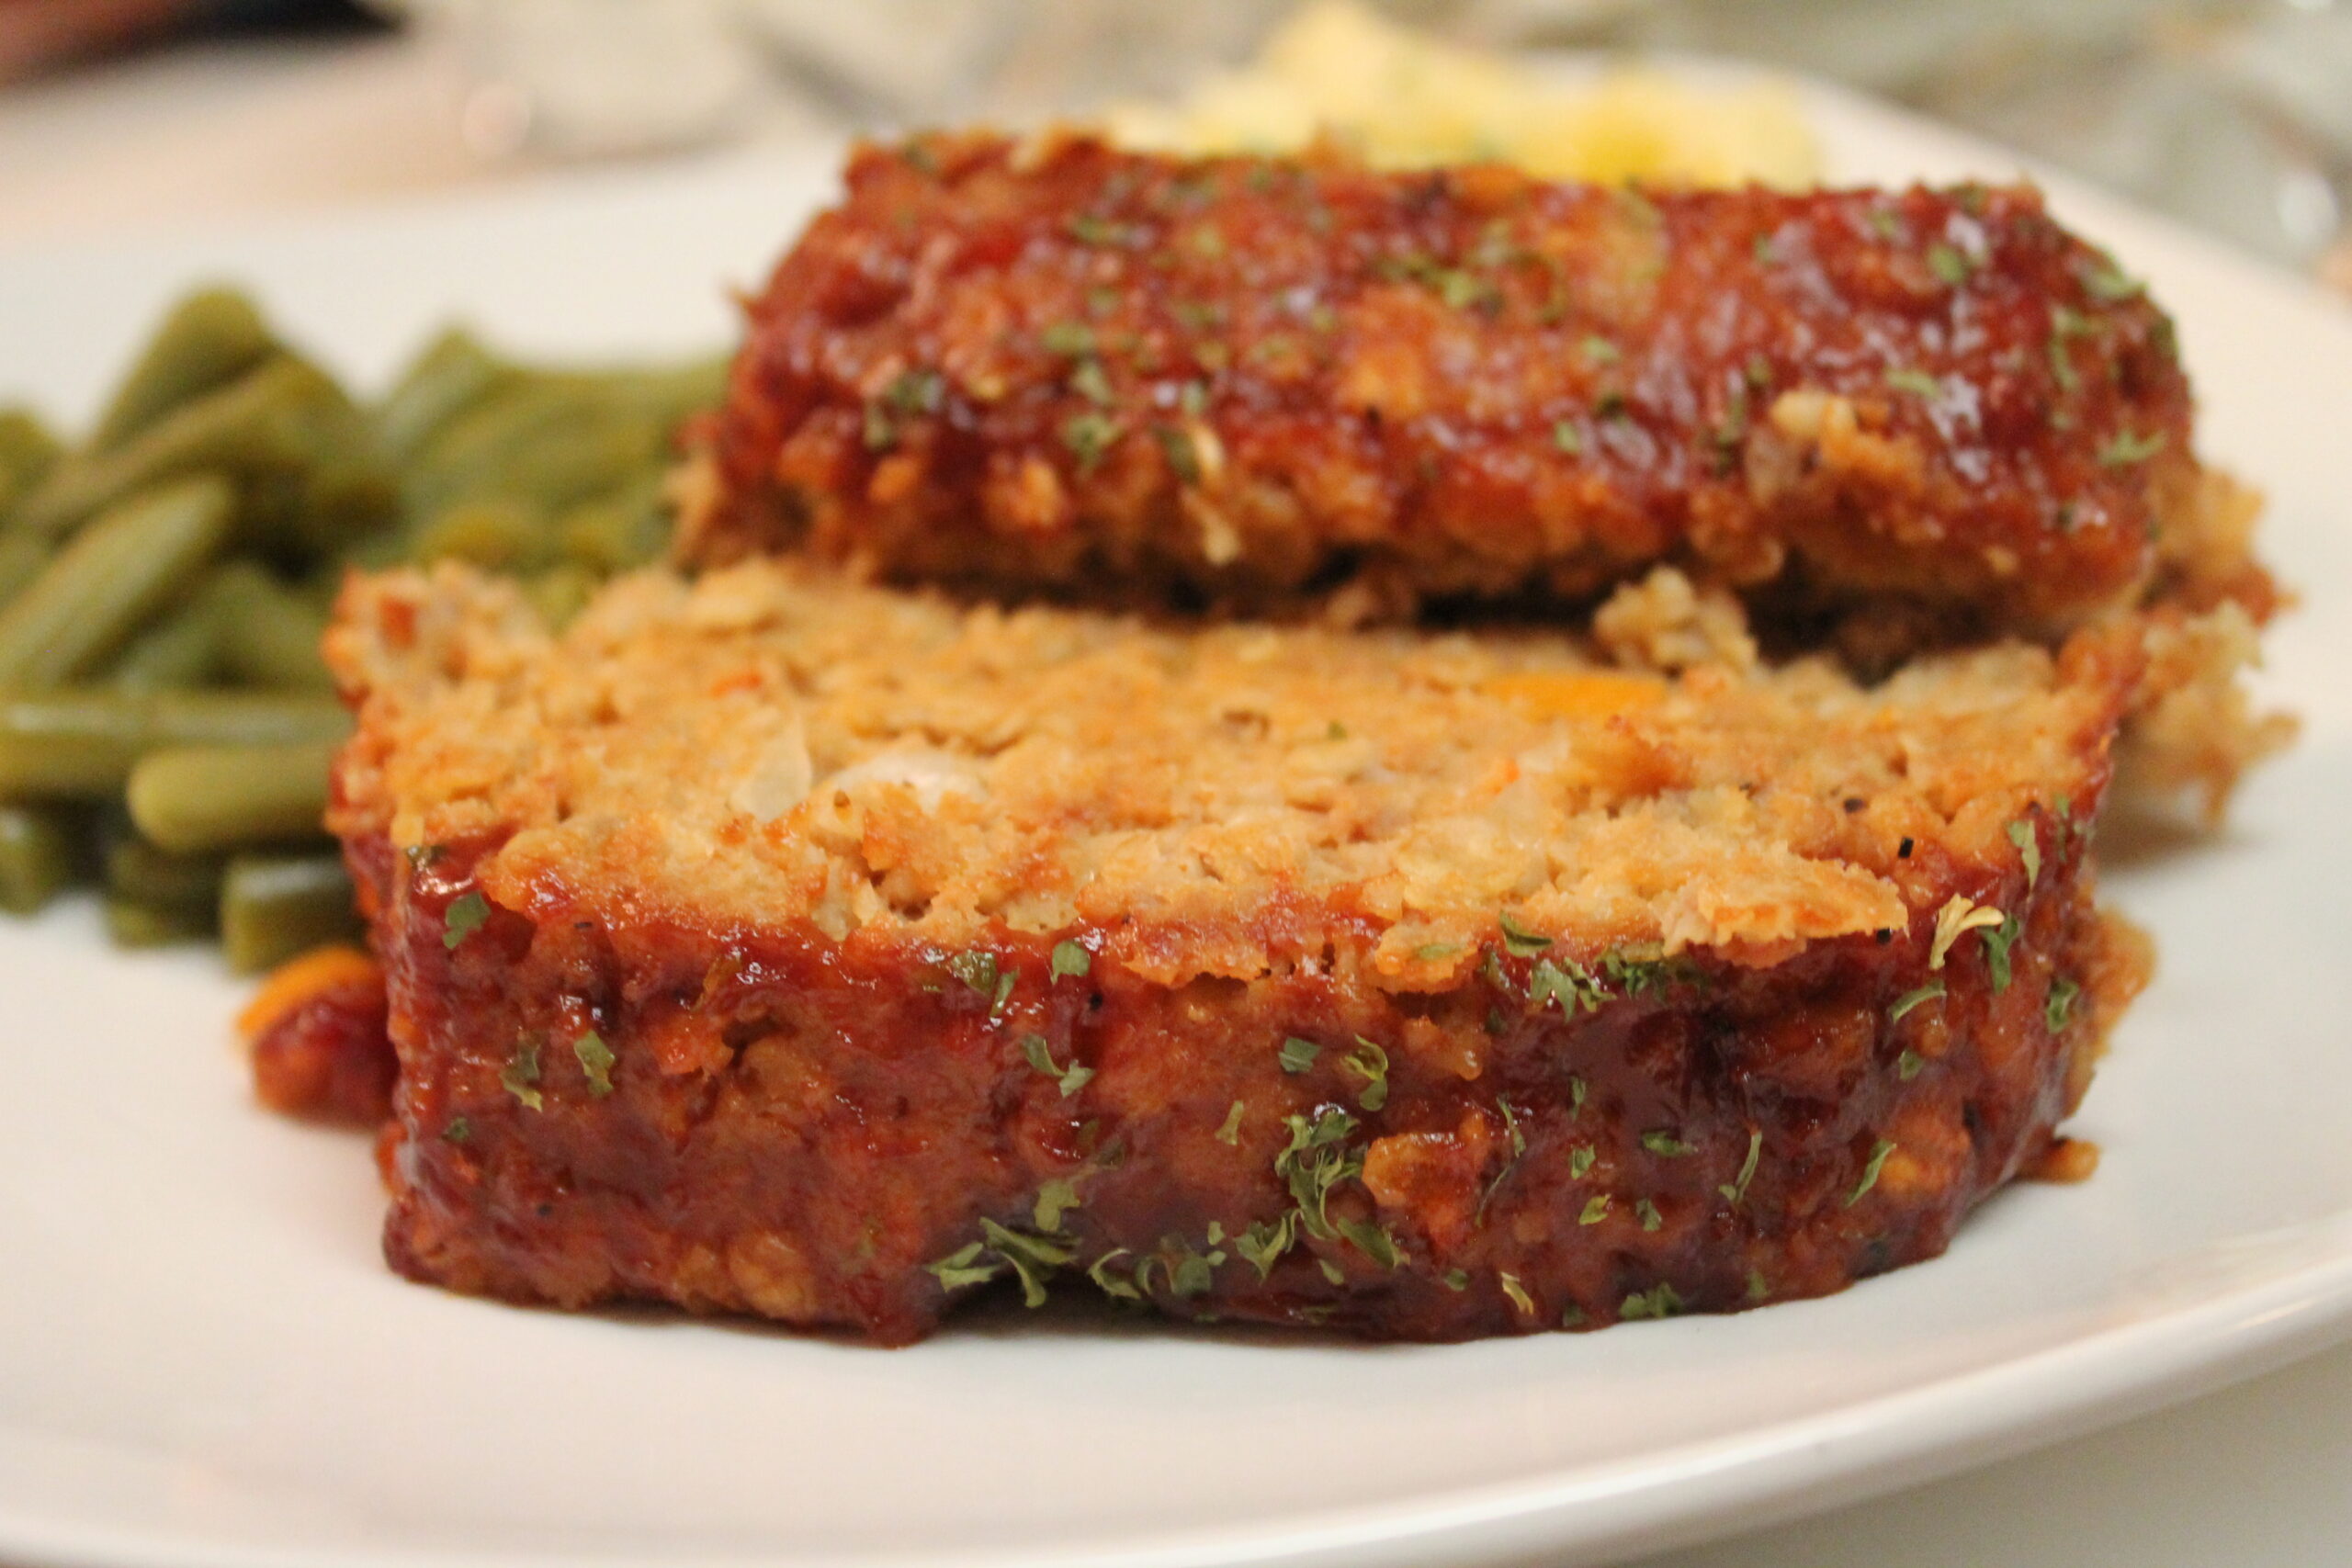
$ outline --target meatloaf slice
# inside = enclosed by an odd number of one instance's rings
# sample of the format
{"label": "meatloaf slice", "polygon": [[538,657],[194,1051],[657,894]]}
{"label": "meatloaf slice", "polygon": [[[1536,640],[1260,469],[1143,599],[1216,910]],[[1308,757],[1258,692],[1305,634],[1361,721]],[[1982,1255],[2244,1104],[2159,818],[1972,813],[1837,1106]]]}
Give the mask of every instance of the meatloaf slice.
{"label": "meatloaf slice", "polygon": [[[684,542],[704,562],[796,547],[900,580],[1088,592],[1184,588],[1249,603],[1352,577],[1377,599],[1590,596],[1667,560],[1750,590],[1964,609],[1994,629],[2051,631],[2144,596],[2196,510],[2191,398],[2166,317],[2104,254],[2056,223],[2031,188],[1654,191],[1545,182],[1501,166],[1381,172],[1342,156],[1172,158],[1068,134],[1027,141],[967,132],[855,152],[841,204],[808,224],[755,299]],[[2274,592],[2248,562],[2233,590],[2259,620]]]}
{"label": "meatloaf slice", "polygon": [[339,762],[334,807],[387,969],[398,1072],[386,1251],[403,1274],[468,1292],[566,1305],[642,1298],[910,1341],[980,1287],[1098,1293],[1171,1313],[1440,1340],[1810,1297],[1941,1250],[1970,1207],[2043,1155],[2145,966],[2140,942],[2093,906],[2089,840],[2110,779],[2109,746],[2148,656],[2125,630],[1931,658],[1867,689],[1824,659],[1765,667],[1725,602],[1675,622],[1660,582],[1606,609],[1592,637],[1169,626],[1068,610],[975,608],[761,562],[684,581],[659,572],[621,581],[556,634],[506,586],[452,569],[354,580],[329,647],[360,724]]}

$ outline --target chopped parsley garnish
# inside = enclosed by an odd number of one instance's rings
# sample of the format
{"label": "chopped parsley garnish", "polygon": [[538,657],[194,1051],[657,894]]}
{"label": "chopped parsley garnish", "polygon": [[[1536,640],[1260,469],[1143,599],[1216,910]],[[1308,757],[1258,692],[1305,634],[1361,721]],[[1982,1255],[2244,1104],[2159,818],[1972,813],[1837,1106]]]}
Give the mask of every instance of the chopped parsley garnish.
{"label": "chopped parsley garnish", "polygon": [[1506,1096],[1498,1095],[1497,1107],[1503,1118],[1511,1153],[1483,1191],[1474,1213],[1474,1224],[1482,1224],[1485,1212],[1494,1194],[1515,1169],[1526,1153],[1527,1140],[1520,1123],[1516,1110]]}
{"label": "chopped parsley garnish", "polygon": [[1531,1316],[1535,1314],[1535,1306],[1532,1298],[1516,1275],[1505,1271],[1498,1273],[1498,1281],[1503,1292],[1521,1314]]}
{"label": "chopped parsley garnish", "polygon": [[1029,1033],[1023,1035],[1018,1044],[1024,1059],[1035,1071],[1057,1081],[1061,1098],[1067,1099],[1077,1092],[1094,1076],[1094,1069],[1080,1064],[1074,1057],[1066,1068],[1054,1061],[1047,1040],[1041,1034]]}
{"label": "chopped parsley garnish", "polygon": [[1555,447],[1561,452],[1572,456],[1581,455],[1584,449],[1584,442],[1580,432],[1572,421],[1563,419],[1555,423],[1552,430],[1552,437]]}
{"label": "chopped parsley garnish", "polygon": [[1261,1282],[1269,1277],[1273,1263],[1295,1244],[1297,1214],[1294,1212],[1285,1213],[1279,1222],[1254,1222],[1246,1232],[1235,1238],[1236,1251],[1255,1268]]}
{"label": "chopped parsley garnish", "polygon": [[1068,1178],[1054,1178],[1043,1184],[1035,1203],[1033,1217],[1038,1231],[1050,1235],[1061,1232],[1063,1217],[1068,1212],[1080,1206],[1080,1201],[1074,1182]]}
{"label": "chopped parsley garnish", "polygon": [[1530,973],[1529,1001],[1540,1011],[1556,998],[1565,1016],[1573,1017],[1580,1010],[1597,1011],[1609,996],[1597,978],[1574,959],[1538,958]]}
{"label": "chopped parsley garnish", "polygon": [[1751,1303],[1760,1303],[1770,1296],[1770,1285],[1759,1269],[1751,1267],[1747,1275],[1746,1288],[1746,1300]]}
{"label": "chopped parsley garnish", "polygon": [[1560,1328],[1572,1330],[1582,1326],[1586,1320],[1586,1314],[1581,1306],[1572,1303],[1563,1311],[1560,1320]]}
{"label": "chopped parsley garnish", "polygon": [[1955,894],[1938,910],[1928,965],[1932,972],[1941,970],[1951,945],[1962,936],[1972,930],[1997,927],[2006,918],[1998,908],[1976,905],[1964,896]]}
{"label": "chopped parsley garnish", "polygon": [[610,1072],[616,1055],[594,1030],[589,1030],[573,1043],[573,1053],[581,1066],[593,1097],[601,1098],[615,1092]]}
{"label": "chopped parsley garnish", "polygon": [[1758,265],[1770,265],[1777,262],[1780,257],[1772,234],[1758,233],[1753,237],[1751,244],[1751,256]]}
{"label": "chopped parsley garnish", "polygon": [[1220,231],[1210,225],[1203,225],[1192,231],[1188,237],[1188,244],[1197,254],[1204,257],[1214,258],[1223,255],[1226,250],[1226,242]]}
{"label": "chopped parsley garnish", "polygon": [[1239,1131],[1246,1110],[1245,1101],[1237,1099],[1231,1105],[1224,1120],[1215,1134],[1217,1141],[1228,1146],[1238,1146]]}
{"label": "chopped parsley garnish", "polygon": [[1935,980],[1921,986],[1897,998],[1889,1010],[1888,1020],[1890,1023],[1898,1022],[1910,1012],[1928,1001],[1945,996],[1947,988],[1942,980]]}
{"label": "chopped parsley garnish", "polygon": [[1751,1129],[1747,1152],[1735,1181],[1719,1186],[1718,1192],[1735,1208],[1742,1202],[1759,1162],[1761,1140],[1760,1129]]}
{"label": "chopped parsley garnish", "polygon": [[2028,875],[2030,888],[2037,885],[2041,863],[2039,838],[2032,822],[2022,818],[2007,824],[2007,836],[2019,851]]}
{"label": "chopped parsley garnish", "polygon": [[1907,1048],[1898,1056],[1896,1066],[1899,1079],[1906,1083],[1912,1081],[1925,1066],[1925,1059],[1915,1051]]}
{"label": "chopped parsley garnish", "polygon": [[1004,1265],[1001,1260],[984,1258],[984,1243],[975,1241],[924,1267],[937,1278],[944,1290],[952,1291],[986,1282],[1002,1272]]}
{"label": "chopped parsley garnish", "polygon": [[1669,1283],[1661,1282],[1649,1292],[1628,1294],[1621,1303],[1620,1315],[1625,1321],[1646,1319],[1665,1319],[1679,1314],[1687,1304]]}
{"label": "chopped parsley garnish", "polygon": [[940,965],[951,976],[977,993],[992,998],[999,980],[1000,965],[996,954],[987,950],[975,949],[958,952],[948,956]]}
{"label": "chopped parsley garnish", "polygon": [[1202,477],[1202,469],[1193,438],[1187,432],[1170,425],[1153,425],[1152,435],[1159,446],[1170,470],[1182,484],[1197,484]]}
{"label": "chopped parsley garnish", "polygon": [[1107,1295],[1115,1299],[1135,1302],[1141,1301],[1141,1292],[1130,1280],[1121,1278],[1110,1271],[1110,1265],[1117,1258],[1127,1255],[1128,1249],[1121,1247],[1104,1254],[1087,1268],[1088,1279]]}
{"label": "chopped parsley garnish", "polygon": [[2049,990],[2045,1007],[2045,1025],[2053,1033],[2065,1027],[2081,988],[2077,983],[2068,978],[2060,977],[2053,980]]}
{"label": "chopped parsley garnish", "polygon": [[445,910],[443,942],[446,950],[453,951],[486,921],[490,908],[485,897],[480,891],[470,891],[452,900]]}
{"label": "chopped parsley garnish", "polygon": [[1532,956],[1544,952],[1552,946],[1552,940],[1521,925],[1506,912],[1498,916],[1498,923],[1504,938],[1504,948],[1514,956]]}
{"label": "chopped parsley garnish", "polygon": [[1462,944],[1440,942],[1424,944],[1416,949],[1416,957],[1422,962],[1438,962],[1456,956],[1463,951]]}
{"label": "chopped parsley garnish", "polygon": [[1634,1207],[1637,1219],[1643,1231],[1652,1234],[1662,1227],[1662,1215],[1654,1202],[1645,1197],[1637,1201]]}
{"label": "chopped parsley garnish", "polygon": [[1227,1254],[1220,1248],[1203,1254],[1180,1238],[1169,1237],[1162,1241],[1163,1251],[1173,1249],[1176,1255],[1173,1263],[1162,1262],[1167,1270],[1171,1292],[1181,1299],[1204,1294],[1213,1289],[1213,1269],[1227,1261]]}
{"label": "chopped parsley garnish", "polygon": [[1065,226],[1069,232],[1082,243],[1096,246],[1120,246],[1139,237],[1139,231],[1134,227],[1097,215],[1079,214],[1069,219]]}
{"label": "chopped parsley garnish", "polygon": [[1335,1286],[1344,1285],[1346,1279],[1344,1271],[1329,1259],[1317,1258],[1317,1261],[1318,1269],[1327,1281]]}
{"label": "chopped parsley garnish", "polygon": [[1637,958],[1619,950],[1611,950],[1601,956],[1601,971],[1629,998],[1636,998],[1652,991],[1661,991],[1673,984],[1705,984],[1705,976],[1686,957]]}
{"label": "chopped parsley garnish", "polygon": [[2086,290],[2093,298],[2103,302],[2116,302],[2135,297],[2143,292],[2143,285],[2125,273],[2111,261],[2103,259],[2099,265],[2084,274],[2082,280]]}
{"label": "chopped parsley garnish", "polygon": [[1896,213],[1885,209],[1874,209],[1868,214],[1868,221],[1874,231],[1882,238],[1892,241],[1900,238],[1902,231],[1902,226]]}
{"label": "chopped parsley garnish", "polygon": [[1074,1246],[1046,1237],[1016,1232],[985,1217],[980,1222],[989,1249],[1012,1269],[1022,1283],[1024,1304],[1035,1309],[1047,1299],[1044,1281],[1055,1269],[1068,1265],[1075,1256]]}
{"label": "chopped parsley garnish", "polygon": [[989,1015],[991,1022],[1001,1022],[1018,976],[1008,968],[999,975],[992,995]]}
{"label": "chopped parsley garnish", "polygon": [[1398,1266],[1400,1255],[1394,1238],[1384,1226],[1371,1221],[1340,1221],[1336,1226],[1342,1235],[1382,1269],[1392,1270]]}
{"label": "chopped parsley garnish", "polygon": [[1957,287],[1966,281],[1973,268],[1973,264],[1964,253],[1948,244],[1937,243],[1929,246],[1926,254],[1927,265],[1937,279],[1948,286]]}
{"label": "chopped parsley garnish", "polygon": [[1296,1113],[1284,1118],[1292,1134],[1287,1145],[1273,1161],[1275,1173],[1283,1178],[1296,1204],[1299,1220],[1307,1234],[1319,1239],[1333,1239],[1338,1234],[1325,1214],[1329,1194],[1333,1188],[1361,1173],[1363,1156],[1339,1146],[1355,1128],[1354,1118],[1336,1108],[1324,1108],[1312,1120]]}
{"label": "chopped parsley garnish", "polygon": [[1362,1035],[1355,1036],[1358,1050],[1341,1061],[1340,1066],[1362,1077],[1366,1086],[1359,1097],[1360,1108],[1368,1112],[1379,1111],[1385,1103],[1389,1091],[1387,1077],[1389,1060],[1384,1047]]}
{"label": "chopped parsley garnish", "polygon": [[1072,939],[1056,942],[1051,953],[1050,973],[1053,979],[1068,976],[1084,976],[1090,973],[1091,955],[1084,946]]}
{"label": "chopped parsley garnish", "polygon": [[1469,1277],[1466,1271],[1457,1267],[1447,1269],[1441,1277],[1442,1282],[1451,1291],[1457,1292],[1466,1290],[1469,1282]]}
{"label": "chopped parsley garnish", "polygon": [[1671,1133],[1661,1129],[1643,1133],[1640,1137],[1643,1146],[1650,1152],[1662,1157],[1683,1157],[1695,1152],[1693,1147]]}
{"label": "chopped parsley garnish", "polygon": [[2097,457],[2102,466],[2113,468],[2132,465],[2152,458],[2165,448],[2167,438],[2166,432],[2157,431],[2143,436],[2124,428],[2120,431],[2099,448]]}
{"label": "chopped parsley garnish", "polygon": [[1114,401],[1114,394],[1100,359],[1088,358],[1080,362],[1069,377],[1070,389],[1095,405],[1107,407]]}
{"label": "chopped parsley garnish", "polygon": [[419,843],[406,847],[403,852],[404,858],[413,871],[421,871],[435,863],[445,850],[443,846],[437,844]]}
{"label": "chopped parsley garnish", "polygon": [[1622,358],[1622,351],[1616,344],[1600,334],[1588,334],[1581,340],[1580,348],[1584,357],[1589,364],[1601,365],[1614,363]]}
{"label": "chopped parsley garnish", "polygon": [[1124,433],[1122,426],[1114,420],[1098,412],[1089,412],[1074,415],[1064,423],[1061,430],[1062,440],[1077,458],[1080,474],[1091,472]]}
{"label": "chopped parsley garnish", "polygon": [[1570,1113],[1572,1117],[1579,1113],[1585,1104],[1588,1093],[1588,1086],[1580,1077],[1571,1075],[1568,1082],[1570,1100]]}
{"label": "chopped parsley garnish", "polygon": [[1845,1200],[1844,1206],[1849,1208],[1853,1206],[1877,1184],[1883,1168],[1888,1157],[1897,1146],[1893,1141],[1882,1138],[1875,1143],[1857,1185]]}
{"label": "chopped parsley garnish", "polygon": [[1303,1074],[1310,1069],[1319,1055],[1321,1047],[1314,1042],[1296,1036],[1285,1038],[1278,1055],[1279,1065],[1285,1073],[1295,1075]]}
{"label": "chopped parsley garnish", "polygon": [[1039,343],[1050,353],[1074,358],[1091,355],[1096,351],[1097,340],[1093,329],[1084,323],[1073,321],[1058,321],[1049,324],[1039,333]]}
{"label": "chopped parsley garnish", "polygon": [[452,1118],[446,1123],[441,1135],[447,1141],[453,1144],[462,1145],[468,1142],[471,1135],[470,1122],[467,1117],[460,1115]]}
{"label": "chopped parsley garnish", "polygon": [[1588,1200],[1579,1215],[1578,1222],[1580,1225],[1589,1226],[1599,1223],[1608,1215],[1611,1205],[1611,1194],[1598,1194]]}
{"label": "chopped parsley garnish", "polygon": [[2012,980],[2011,948],[2021,933],[2021,927],[2015,917],[2007,917],[1996,926],[1986,930],[1984,937],[1986,963],[1994,993],[1997,995],[2006,991]]}
{"label": "chopped parsley garnish", "polygon": [[945,379],[935,370],[917,368],[902,371],[884,391],[884,401],[895,412],[906,414],[925,414],[936,412],[944,401]]}
{"label": "chopped parsley garnish", "polygon": [[1460,269],[1444,269],[1437,276],[1437,287],[1442,302],[1449,309],[1461,310],[1475,308],[1487,310],[1498,307],[1501,301],[1499,291],[1491,284]]}
{"label": "chopped parsley garnish", "polygon": [[519,1040],[500,1075],[500,1083],[519,1102],[531,1111],[541,1111],[544,1107],[543,1096],[537,1087],[540,1080],[539,1043],[535,1037]]}
{"label": "chopped parsley garnish", "polygon": [[1939,378],[1923,370],[1911,367],[1900,367],[1884,372],[1883,379],[1886,385],[1894,390],[1910,392],[1931,401],[1942,395],[1944,386]]}
{"label": "chopped parsley garnish", "polygon": [[1569,1162],[1569,1174],[1572,1179],[1580,1179],[1589,1173],[1597,1157],[1594,1146],[1589,1144],[1576,1145],[1571,1149]]}

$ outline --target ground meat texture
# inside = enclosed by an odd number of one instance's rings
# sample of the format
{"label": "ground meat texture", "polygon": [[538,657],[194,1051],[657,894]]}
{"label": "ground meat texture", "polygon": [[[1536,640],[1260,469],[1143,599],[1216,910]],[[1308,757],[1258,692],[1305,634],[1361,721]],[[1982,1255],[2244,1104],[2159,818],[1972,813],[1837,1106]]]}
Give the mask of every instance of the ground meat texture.
{"label": "ground meat texture", "polygon": [[1009,613],[760,562],[684,581],[655,571],[615,582],[559,633],[533,619],[514,588],[449,567],[351,582],[327,651],[360,721],[337,762],[329,825],[345,839],[387,978],[399,1073],[387,1145],[389,1258],[412,1278],[525,1302],[652,1300],[909,1341],[979,1291],[1081,1292],[1172,1313],[1436,1340],[1813,1296],[1941,1249],[1970,1206],[2041,1156],[2143,972],[2137,946],[2093,908],[2088,839],[2109,790],[2113,738],[2149,654],[2128,626],[1926,660],[1868,688],[1822,660],[1758,666],[1733,610],[1707,634],[1720,651],[1676,675],[1600,663],[1579,640],[1149,623],[1036,606]]}
{"label": "ground meat texture", "polygon": [[1204,592],[1246,602],[1355,577],[1390,606],[1426,597],[1586,596],[1660,559],[1815,601],[1869,596],[1966,607],[1985,624],[2045,631],[2133,597],[2152,581],[2162,519],[2192,505],[2191,404],[2167,320],[2105,254],[2060,228],[2030,188],[1650,192],[1544,184],[1504,168],[1376,173],[1337,157],[1169,159],[1068,136],[1029,142],[959,135],[856,152],[842,204],[815,220],[757,298],[688,520],[686,550],[706,561],[798,546],[894,577],[1021,588]]}

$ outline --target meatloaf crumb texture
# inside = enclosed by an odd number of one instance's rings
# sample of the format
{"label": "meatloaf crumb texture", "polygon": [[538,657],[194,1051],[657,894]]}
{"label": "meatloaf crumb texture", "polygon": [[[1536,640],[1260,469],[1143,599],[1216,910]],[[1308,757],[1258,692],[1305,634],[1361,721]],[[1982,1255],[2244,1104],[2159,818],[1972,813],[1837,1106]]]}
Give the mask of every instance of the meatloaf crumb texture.
{"label": "meatloaf crumb texture", "polygon": [[811,223],[756,299],[714,442],[717,480],[689,517],[688,552],[712,561],[792,546],[901,579],[1053,590],[1181,584],[1246,601],[1352,575],[1388,596],[1588,596],[1662,559],[1746,587],[1800,581],[1821,593],[1965,604],[1996,626],[2043,632],[2141,594],[2197,484],[2189,395],[2167,319],[2105,254],[2061,228],[2030,188],[1651,192],[1544,183],[1503,167],[1379,173],[1340,157],[1171,159],[1065,134],[1025,141],[968,133],[858,151],[840,205]]}
{"label": "meatloaf crumb texture", "polygon": [[2052,653],[2013,645],[1927,660],[1867,690],[1824,660],[1761,664],[1734,608],[1657,578],[1578,638],[1157,626],[1078,611],[974,609],[768,564],[619,581],[557,637],[505,587],[451,570],[354,581],[329,646],[360,726],[338,764],[334,807],[387,972],[398,1056],[387,1252],[403,1272],[467,1291],[567,1304],[651,1298],[908,1341],[978,1287],[1093,1292],[1170,1312],[1426,1339],[1578,1325],[1816,1294],[1941,1249],[1966,1209],[2043,1152],[2146,966],[2143,945],[2093,907],[2087,855],[2120,719],[2148,679],[2145,637],[2103,626]]}

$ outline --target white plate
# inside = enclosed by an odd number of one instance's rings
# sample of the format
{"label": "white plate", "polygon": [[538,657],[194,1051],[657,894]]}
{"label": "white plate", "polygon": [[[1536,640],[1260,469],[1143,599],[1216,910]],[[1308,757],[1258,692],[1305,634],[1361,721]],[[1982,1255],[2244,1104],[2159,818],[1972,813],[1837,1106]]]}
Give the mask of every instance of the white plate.
{"label": "white plate", "polygon": [[[661,1315],[585,1316],[512,1310],[399,1283],[377,1260],[378,1194],[365,1140],[290,1126],[253,1108],[226,1032],[239,990],[203,955],[128,958],[106,951],[85,905],[0,933],[0,993],[8,998],[0,1149],[0,1559],[51,1565],[675,1563],[889,1564],[1581,1562],[1826,1506],[2064,1436],[2270,1365],[2352,1331],[2352,991],[2337,922],[2352,860],[2340,816],[2352,786],[2345,671],[2352,667],[2352,315],[2295,284],[2056,181],[2061,211],[2115,247],[2177,313],[2205,400],[2205,447],[2271,489],[2270,546],[2310,604],[2276,638],[2272,689],[2310,718],[2301,749],[2256,779],[2223,839],[2111,870],[2113,897],[2157,931],[2165,961],[2075,1124],[2108,1154],[2090,1185],[2012,1190],[1967,1224],[1950,1256],[1826,1300],[1744,1314],[1448,1348],[1362,1348],[1002,1313],[899,1353]],[[345,369],[373,378],[453,310],[527,349],[601,351],[711,344],[727,331],[718,281],[752,279],[827,183],[826,161],[768,159],[134,246],[0,256],[0,387],[80,416],[163,299],[200,274],[250,280],[278,317]],[[1814,99],[1841,178],[2004,175],[2018,160],[1831,94]]]}

